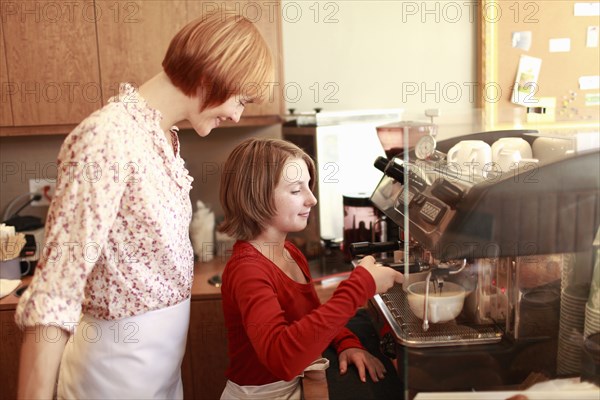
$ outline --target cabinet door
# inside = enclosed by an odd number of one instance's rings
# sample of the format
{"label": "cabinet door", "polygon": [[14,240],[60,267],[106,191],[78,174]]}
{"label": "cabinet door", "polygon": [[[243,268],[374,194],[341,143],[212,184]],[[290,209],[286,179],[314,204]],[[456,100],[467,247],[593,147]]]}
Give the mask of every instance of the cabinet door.
{"label": "cabinet door", "polygon": [[14,322],[14,309],[0,311],[0,400],[7,399],[15,399],[17,394],[19,360],[22,338],[22,334]]}
{"label": "cabinet door", "polygon": [[[276,115],[284,115],[283,90],[283,59],[282,42],[281,19],[281,5],[279,1],[275,2],[261,2],[249,1],[246,10],[243,14],[255,23],[265,39],[272,53],[275,69],[274,81],[267,89],[267,96],[262,104],[253,104],[249,105],[244,113],[245,116]],[[260,6],[260,11],[254,11]]]}
{"label": "cabinet door", "polygon": [[92,1],[75,2],[67,0],[48,2],[33,1],[7,2],[2,8],[2,20],[9,82],[14,85],[11,96],[13,118],[15,126],[42,125],[76,124],[101,105],[95,24],[94,4]]}
{"label": "cabinet door", "polygon": [[270,1],[260,2],[249,0],[229,0],[216,2],[208,1],[188,0],[188,19],[192,20],[215,11],[216,7],[221,7],[221,12],[235,12],[247,18],[255,24],[267,42],[273,56],[275,68],[275,78],[273,83],[265,88],[267,96],[263,104],[251,104],[246,107],[242,117],[270,116],[283,114],[282,88],[283,84],[283,75],[281,19],[281,6],[280,1]]}
{"label": "cabinet door", "polygon": [[182,368],[182,375],[185,397],[197,399],[219,399],[226,383],[225,371],[228,364],[226,331],[222,309],[221,300],[192,300],[191,307],[190,326],[187,341],[187,346]]}
{"label": "cabinet door", "polygon": [[0,91],[1,95],[0,102],[0,126],[9,126],[13,125],[11,99],[9,94],[12,90],[12,86],[9,83],[6,60],[6,56],[4,42],[3,25],[0,24]]}
{"label": "cabinet door", "polygon": [[164,1],[97,2],[98,8],[102,10],[103,17],[98,19],[97,27],[98,31],[98,46],[102,76],[103,102],[106,103],[108,99],[118,93],[118,87],[121,82],[129,82],[137,86],[142,84],[162,70],[161,64],[171,39],[179,29],[183,27],[186,22],[186,0],[171,0]]}

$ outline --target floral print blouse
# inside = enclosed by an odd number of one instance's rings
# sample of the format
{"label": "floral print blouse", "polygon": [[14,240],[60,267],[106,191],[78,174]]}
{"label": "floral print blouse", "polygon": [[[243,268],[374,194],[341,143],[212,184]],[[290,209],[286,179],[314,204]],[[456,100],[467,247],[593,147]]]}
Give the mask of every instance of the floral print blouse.
{"label": "floral print blouse", "polygon": [[193,252],[188,234],[192,211],[189,195],[192,180],[180,156],[176,127],[171,128],[173,144],[169,143],[160,127],[162,116],[159,111],[150,108],[132,85],[122,83],[118,96],[113,97],[106,106],[90,115],[68,135],[59,152],[57,188],[48,213],[45,231],[46,243],[31,284],[18,303],[15,320],[22,327],[38,324],[58,325],[78,323],[81,311],[99,319],[112,320],[133,316],[174,305],[190,297],[193,274]]}

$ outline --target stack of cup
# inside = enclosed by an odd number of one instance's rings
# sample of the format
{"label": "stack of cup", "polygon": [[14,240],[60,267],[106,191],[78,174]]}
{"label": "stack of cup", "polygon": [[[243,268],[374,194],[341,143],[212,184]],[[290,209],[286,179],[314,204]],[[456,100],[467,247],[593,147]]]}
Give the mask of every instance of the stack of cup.
{"label": "stack of cup", "polygon": [[595,384],[600,387],[600,228],[593,243],[596,249],[595,254],[595,261],[590,288],[589,298],[586,304],[585,314],[584,337],[581,365],[581,379]]}
{"label": "stack of cup", "polygon": [[562,291],[560,310],[559,335],[557,357],[557,374],[563,376],[580,373],[581,365],[581,357],[584,334],[583,335],[585,320],[585,306],[589,295],[590,287],[589,283],[580,283],[576,284],[571,284]]}
{"label": "stack of cup", "polygon": [[587,337],[595,333],[600,333],[600,249],[596,253],[596,257],[592,280],[590,287],[589,297],[585,309],[585,315],[584,336]]}
{"label": "stack of cup", "polygon": [[584,339],[581,366],[581,380],[593,383],[598,386],[600,386],[600,333],[595,333]]}
{"label": "stack of cup", "polygon": [[534,157],[544,163],[560,160],[574,155],[575,149],[576,147],[574,137],[545,137],[541,136],[534,140],[532,148]]}

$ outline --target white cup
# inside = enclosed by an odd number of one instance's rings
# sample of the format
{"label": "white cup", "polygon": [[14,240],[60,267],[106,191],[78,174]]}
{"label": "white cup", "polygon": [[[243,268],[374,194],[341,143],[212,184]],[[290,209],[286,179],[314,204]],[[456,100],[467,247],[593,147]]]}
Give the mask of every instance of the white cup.
{"label": "white cup", "polygon": [[479,140],[464,140],[459,142],[448,151],[447,158],[448,163],[456,164],[460,169],[462,176],[468,178],[471,176],[471,172],[474,171],[476,175],[483,176],[483,172],[486,165],[492,162],[492,156],[491,147],[486,142]]}
{"label": "white cup", "polygon": [[540,162],[547,162],[561,159],[569,157],[573,155],[575,149],[574,146],[574,141],[570,138],[539,137],[533,142],[533,154],[535,158],[540,160]]}
{"label": "white cup", "polygon": [[498,152],[493,159],[502,174],[519,167],[518,166],[522,158],[519,150],[513,149],[505,149]]}
{"label": "white cup", "polygon": [[25,272],[21,273],[20,258],[16,258],[10,260],[4,261],[0,261],[0,279],[4,279],[13,280],[18,279],[30,272],[30,266],[28,262],[28,268]]}
{"label": "white cup", "polygon": [[505,151],[511,152],[518,151],[521,159],[529,159],[533,157],[532,151],[531,147],[527,141],[521,138],[517,137],[507,137],[505,138],[501,138],[494,142],[491,147],[492,151],[492,161],[498,162],[501,152]]}

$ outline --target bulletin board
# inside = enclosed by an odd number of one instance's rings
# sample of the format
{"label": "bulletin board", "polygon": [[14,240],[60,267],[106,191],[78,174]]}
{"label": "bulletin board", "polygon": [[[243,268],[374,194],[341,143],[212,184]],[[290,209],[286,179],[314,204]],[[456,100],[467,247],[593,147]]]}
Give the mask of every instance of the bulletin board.
{"label": "bulletin board", "polygon": [[600,72],[600,56],[598,40],[598,28],[600,17],[596,14],[599,1],[553,0],[481,0],[479,14],[479,76],[481,103],[484,113],[487,127],[497,129],[510,128],[518,125],[534,128],[546,126],[561,127],[598,127],[600,118],[600,98],[597,80]]}

